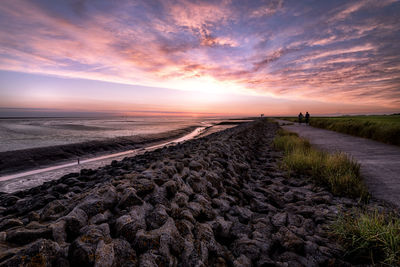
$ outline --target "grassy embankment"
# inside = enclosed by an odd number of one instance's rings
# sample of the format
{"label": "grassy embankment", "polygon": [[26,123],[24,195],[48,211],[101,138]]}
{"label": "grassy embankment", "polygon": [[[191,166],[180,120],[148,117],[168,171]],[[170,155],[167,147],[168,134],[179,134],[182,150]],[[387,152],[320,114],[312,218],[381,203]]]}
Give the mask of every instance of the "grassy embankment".
{"label": "grassy embankment", "polygon": [[359,165],[347,156],[341,153],[331,154],[314,149],[307,140],[301,138],[296,134],[281,130],[273,142],[275,147],[284,151],[283,166],[289,173],[295,172],[295,173],[308,175],[316,184],[324,186],[330,190],[334,195],[345,196],[349,196],[355,198],[360,198],[364,200],[368,198],[368,192],[366,187],[362,181],[359,170]]}
{"label": "grassy embankment", "polygon": [[[347,196],[367,201],[369,196],[367,189],[362,180],[359,170],[359,165],[344,154],[339,153],[331,154],[314,149],[307,140],[301,138],[296,134],[281,130],[278,134],[274,141],[274,146],[279,149],[284,151],[283,166],[289,174],[294,173],[304,174],[308,176],[317,184],[324,186],[335,195],[342,196]],[[346,256],[356,262],[365,262],[386,264],[393,265],[400,264],[400,219],[394,216],[376,212],[370,212],[362,210],[358,210],[347,214],[341,214],[337,220],[332,226],[332,232],[341,241],[347,252]]]}
{"label": "grassy embankment", "polygon": [[[400,145],[400,115],[376,115],[372,116],[352,116],[330,117],[312,117],[310,120],[310,125],[316,127],[335,131],[356,136],[367,138],[386,143],[396,145]],[[282,119],[298,122],[298,119],[294,117],[286,117]]]}

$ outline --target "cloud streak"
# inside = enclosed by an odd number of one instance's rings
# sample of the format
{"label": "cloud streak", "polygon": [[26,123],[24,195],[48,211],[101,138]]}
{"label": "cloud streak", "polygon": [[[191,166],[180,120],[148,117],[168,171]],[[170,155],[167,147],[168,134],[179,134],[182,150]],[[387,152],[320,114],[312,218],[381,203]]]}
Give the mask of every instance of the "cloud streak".
{"label": "cloud streak", "polygon": [[24,72],[32,72],[64,76],[187,90],[239,92],[243,94],[273,95],[277,97],[310,99],[351,103],[356,100],[368,104],[377,104],[388,107],[400,107],[400,34],[400,2],[395,0],[375,1],[310,1],[307,5],[294,0],[241,1],[237,0],[211,1],[157,1],[119,1],[117,6],[107,1],[78,1],[14,0],[0,5],[0,69]]}

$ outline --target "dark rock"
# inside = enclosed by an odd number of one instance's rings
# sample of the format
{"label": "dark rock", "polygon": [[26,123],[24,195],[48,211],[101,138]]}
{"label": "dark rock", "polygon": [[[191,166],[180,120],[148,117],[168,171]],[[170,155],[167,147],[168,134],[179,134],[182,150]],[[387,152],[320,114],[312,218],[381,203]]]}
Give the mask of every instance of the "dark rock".
{"label": "dark rock", "polygon": [[287,219],[287,213],[285,212],[281,213],[278,213],[273,216],[271,220],[272,224],[277,227],[281,227],[286,225]]}
{"label": "dark rock", "polygon": [[112,243],[105,244],[104,240],[100,240],[97,245],[95,255],[95,259],[94,266],[97,267],[111,267],[113,264],[115,256],[114,253],[114,247]]}
{"label": "dark rock", "polygon": [[114,254],[114,259],[113,266],[124,266],[128,267],[133,266],[131,267],[137,266],[137,259],[136,252],[132,249],[130,245],[127,241],[120,239],[113,239],[112,242]]}
{"label": "dark rock", "polygon": [[[85,233],[73,241],[69,248],[68,255],[69,260],[72,266],[93,266],[96,262],[96,252],[99,242],[105,241],[110,242],[111,240],[109,235],[109,231],[108,224],[105,224],[97,226],[86,226],[81,232]],[[109,251],[114,250],[108,246],[100,249],[105,250],[109,249]],[[109,255],[104,255],[104,260],[107,256]],[[107,260],[111,260],[108,257]]]}
{"label": "dark rock", "polygon": [[44,239],[40,239],[19,251],[16,255],[6,260],[1,262],[1,266],[13,267],[16,266],[61,266],[56,264],[60,259],[60,248],[58,244],[52,241]]}
{"label": "dark rock", "polygon": [[81,209],[77,207],[75,207],[67,216],[63,217],[63,219],[66,223],[66,231],[72,240],[73,239],[80,234],[80,229],[87,225],[88,219],[88,217],[86,213]]}
{"label": "dark rock", "polygon": [[12,218],[11,219],[7,219],[3,220],[0,224],[0,231],[3,231],[13,227],[22,226],[23,224],[21,220]]}
{"label": "dark rock", "polygon": [[232,250],[234,255],[238,257],[241,255],[245,255],[248,259],[253,260],[253,261],[258,259],[260,255],[260,249],[259,245],[256,240],[251,240],[247,238],[244,237],[235,241],[232,246]]}
{"label": "dark rock", "polygon": [[125,209],[135,205],[140,205],[144,202],[143,201],[136,193],[136,190],[133,188],[127,188],[124,192],[124,193],[118,205],[119,208],[121,209]]}
{"label": "dark rock", "polygon": [[64,215],[64,213],[67,209],[67,208],[64,204],[64,203],[59,200],[54,200],[45,206],[42,211],[40,217],[41,215],[41,220],[45,220],[43,221],[50,220],[54,220]]}
{"label": "dark rock", "polygon": [[153,191],[155,187],[154,183],[150,180],[144,179],[139,179],[135,181],[134,180],[133,186],[136,191],[136,192],[139,197],[143,197]]}
{"label": "dark rock", "polygon": [[195,161],[191,161],[189,164],[189,168],[193,170],[198,171],[202,169],[203,167],[199,162]]}
{"label": "dark rock", "polygon": [[128,241],[132,243],[135,239],[136,235],[136,232],[141,229],[146,229],[145,215],[146,213],[146,207],[140,206],[141,207],[136,206],[135,208],[131,210],[129,214],[119,217],[116,221],[115,225],[117,236],[119,236],[123,237]]}
{"label": "dark rock", "polygon": [[7,232],[6,240],[8,242],[20,245],[27,244],[41,238],[48,239],[52,239],[52,230],[49,228],[32,229],[28,229],[18,228],[20,229],[11,230]]}
{"label": "dark rock", "polygon": [[156,229],[162,226],[166,221],[169,217],[166,211],[164,206],[160,204],[161,205],[157,205],[151,212],[147,214],[146,218],[147,228],[151,230],[154,229]]}
{"label": "dark rock", "polygon": [[164,188],[165,187],[167,193],[167,197],[170,198],[174,197],[177,191],[177,186],[175,181],[169,181],[164,184]]}

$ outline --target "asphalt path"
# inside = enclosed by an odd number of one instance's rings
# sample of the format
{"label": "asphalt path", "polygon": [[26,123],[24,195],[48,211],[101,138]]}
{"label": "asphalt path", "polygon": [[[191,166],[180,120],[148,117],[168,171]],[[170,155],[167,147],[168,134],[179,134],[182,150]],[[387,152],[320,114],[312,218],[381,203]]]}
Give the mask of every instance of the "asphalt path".
{"label": "asphalt path", "polygon": [[323,150],[330,152],[344,152],[356,160],[361,166],[361,174],[365,181],[372,196],[378,199],[386,201],[400,207],[400,147],[386,144],[365,138],[357,137],[332,131],[316,128],[304,124],[295,123],[291,123],[287,121],[277,120],[283,129],[299,134],[302,137],[307,139],[313,145]]}

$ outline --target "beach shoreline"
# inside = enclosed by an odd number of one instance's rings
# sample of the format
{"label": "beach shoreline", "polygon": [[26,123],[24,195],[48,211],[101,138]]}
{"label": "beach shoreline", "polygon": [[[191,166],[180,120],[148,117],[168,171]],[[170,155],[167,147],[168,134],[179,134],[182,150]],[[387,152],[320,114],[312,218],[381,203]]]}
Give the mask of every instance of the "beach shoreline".
{"label": "beach shoreline", "polygon": [[80,159],[80,161],[90,158],[102,156],[108,154],[143,148],[147,146],[156,145],[171,140],[179,138],[193,131],[202,125],[195,125],[183,128],[160,133],[142,135],[124,136],[113,138],[109,138],[102,140],[96,140],[70,144],[33,148],[11,151],[0,152],[0,176],[10,175],[19,172],[49,167],[58,164],[68,163],[72,160],[76,160]]}

